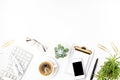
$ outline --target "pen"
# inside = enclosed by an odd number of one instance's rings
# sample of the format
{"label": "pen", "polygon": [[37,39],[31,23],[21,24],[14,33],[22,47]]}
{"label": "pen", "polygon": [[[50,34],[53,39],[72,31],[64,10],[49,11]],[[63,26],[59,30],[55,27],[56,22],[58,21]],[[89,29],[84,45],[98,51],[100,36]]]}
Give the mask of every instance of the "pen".
{"label": "pen", "polygon": [[18,72],[22,74],[24,73],[24,71],[21,64],[20,64],[16,58],[12,55],[12,59],[14,62],[14,64]]}
{"label": "pen", "polygon": [[93,79],[96,68],[98,62],[98,58],[97,58],[93,69],[90,80],[92,80]]}

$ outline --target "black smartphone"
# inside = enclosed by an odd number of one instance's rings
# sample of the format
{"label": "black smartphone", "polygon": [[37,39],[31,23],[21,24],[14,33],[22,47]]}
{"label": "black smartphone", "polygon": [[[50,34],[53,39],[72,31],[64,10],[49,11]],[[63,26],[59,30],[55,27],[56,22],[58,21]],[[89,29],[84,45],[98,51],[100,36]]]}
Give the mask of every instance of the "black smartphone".
{"label": "black smartphone", "polygon": [[84,71],[83,68],[82,59],[74,59],[72,62],[73,70],[75,78],[76,79],[80,79],[85,77]]}

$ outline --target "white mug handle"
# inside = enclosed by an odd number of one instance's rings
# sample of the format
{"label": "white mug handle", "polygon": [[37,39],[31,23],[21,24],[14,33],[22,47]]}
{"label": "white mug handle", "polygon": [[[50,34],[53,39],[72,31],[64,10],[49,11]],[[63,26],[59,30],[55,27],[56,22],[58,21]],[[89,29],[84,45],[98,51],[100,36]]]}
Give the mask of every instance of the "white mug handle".
{"label": "white mug handle", "polygon": [[56,68],[57,66],[57,64],[53,64],[53,67]]}

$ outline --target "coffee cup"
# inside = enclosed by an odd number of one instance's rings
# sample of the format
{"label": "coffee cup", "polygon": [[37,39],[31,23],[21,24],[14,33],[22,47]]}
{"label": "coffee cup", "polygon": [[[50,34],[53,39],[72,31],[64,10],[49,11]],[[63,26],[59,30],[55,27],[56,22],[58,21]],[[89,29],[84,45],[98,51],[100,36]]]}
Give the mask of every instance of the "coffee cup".
{"label": "coffee cup", "polygon": [[53,74],[55,70],[55,69],[57,66],[58,65],[54,64],[50,61],[46,61],[42,62],[39,66],[39,71],[41,75],[45,76],[49,76]]}

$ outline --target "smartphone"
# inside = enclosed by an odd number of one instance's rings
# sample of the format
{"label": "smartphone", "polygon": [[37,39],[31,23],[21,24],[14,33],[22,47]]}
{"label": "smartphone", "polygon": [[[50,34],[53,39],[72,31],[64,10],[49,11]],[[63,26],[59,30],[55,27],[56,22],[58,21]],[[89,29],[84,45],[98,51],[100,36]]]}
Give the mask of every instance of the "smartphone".
{"label": "smartphone", "polygon": [[73,71],[75,79],[80,79],[85,78],[85,74],[83,69],[83,65],[82,58],[77,58],[79,59],[73,59],[72,62]]}

